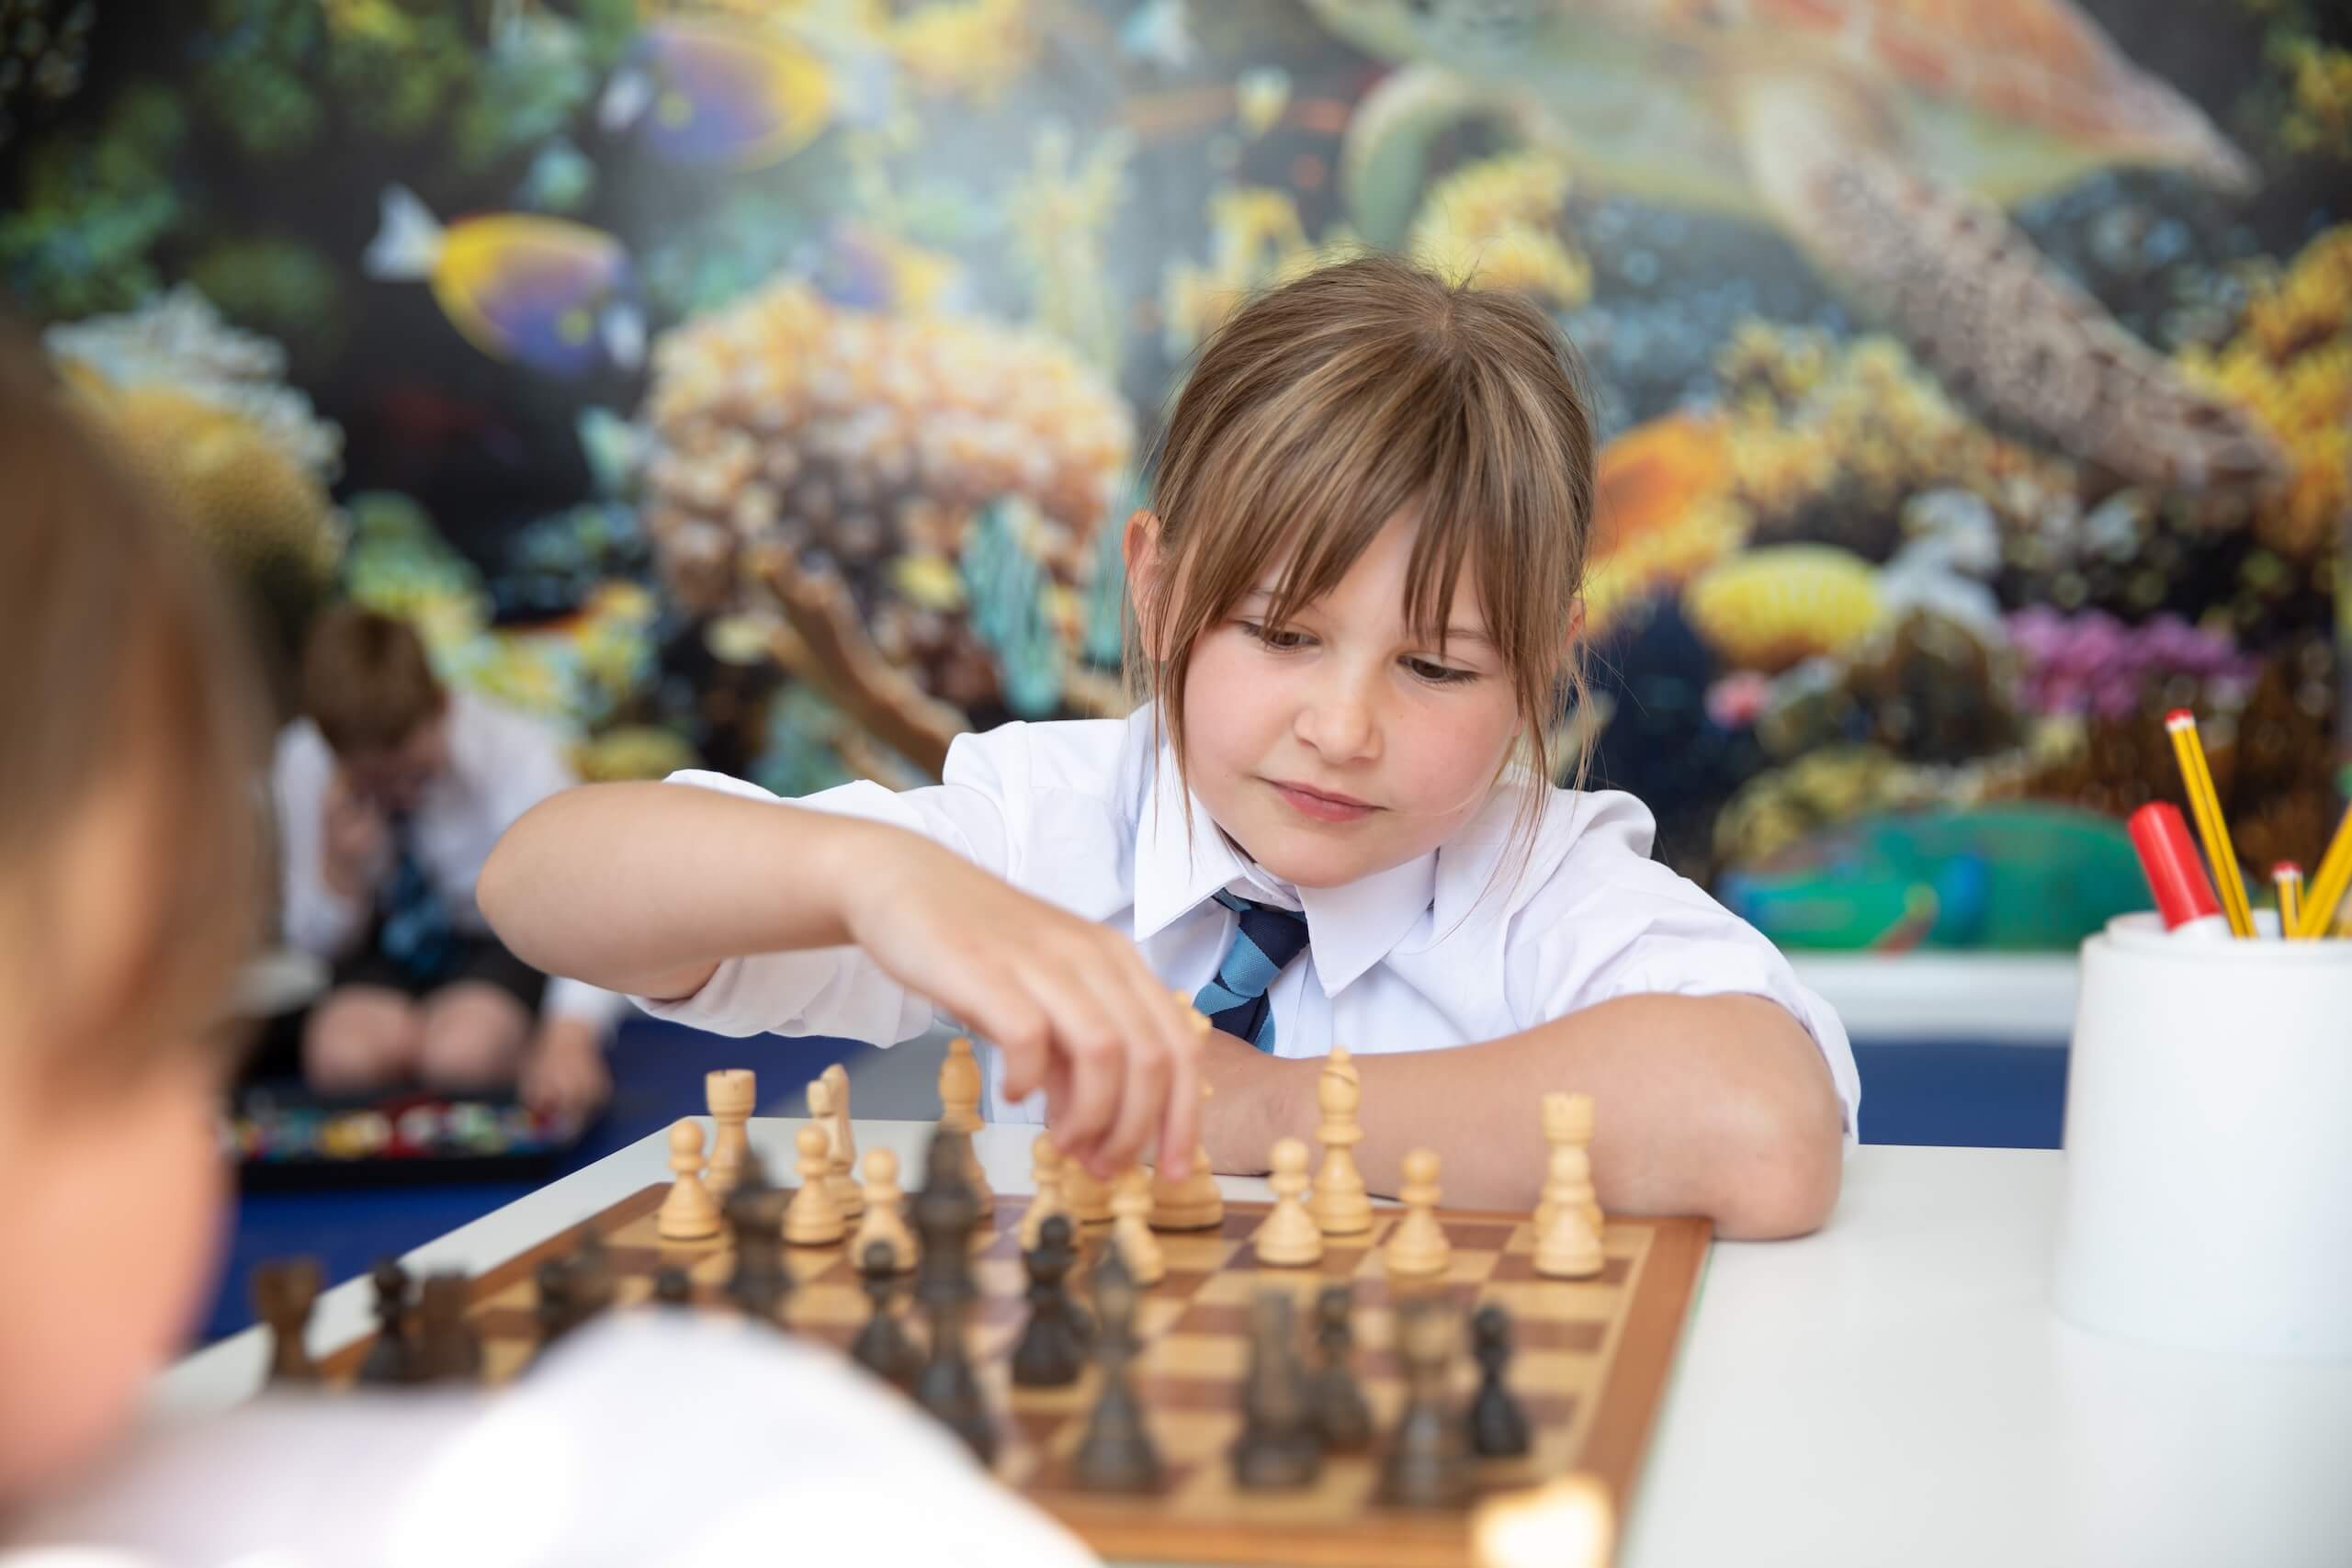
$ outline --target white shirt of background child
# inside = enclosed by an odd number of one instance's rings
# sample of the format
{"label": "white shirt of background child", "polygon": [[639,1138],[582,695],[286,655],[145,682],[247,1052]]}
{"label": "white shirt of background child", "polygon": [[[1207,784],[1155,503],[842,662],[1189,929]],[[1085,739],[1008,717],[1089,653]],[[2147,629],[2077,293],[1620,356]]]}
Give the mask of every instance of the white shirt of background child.
{"label": "white shirt of background child", "polygon": [[[1324,1055],[1336,1042],[1357,1055],[1451,1046],[1500,1038],[1613,998],[1639,993],[1760,995],[1787,1008],[1819,1045],[1844,1108],[1848,1141],[1855,1138],[1860,1084],[1841,1022],[1767,940],[1690,882],[1649,858],[1655,819],[1631,795],[1549,788],[1526,866],[1514,880],[1506,858],[1517,795],[1509,784],[1463,829],[1431,853],[1340,888],[1290,888],[1246,859],[1178,781],[1171,749],[1155,739],[1149,707],[1126,719],[1005,725],[954,741],[940,785],[894,793],[870,781],[842,784],[794,804],[894,824],[934,840],[1043,900],[1133,936],[1154,974],[1190,995],[1215,976],[1238,923],[1216,892],[1305,909],[1309,946],[1269,987],[1279,1056]],[[636,998],[650,1013],[726,1034],[828,1034],[888,1045],[924,1032],[934,1010],[852,947],[731,958],[695,995],[668,1002]],[[983,1055],[989,1120],[1042,1122],[1042,1098],[1008,1103],[995,1051]],[[671,781],[758,799],[778,798],[755,784],[693,770]]]}
{"label": "white shirt of background child", "polygon": [[[500,835],[529,807],[577,782],[554,728],[530,716],[463,692],[450,692],[447,721],[451,766],[429,785],[413,816],[417,853],[458,931],[478,936],[490,931],[474,897],[480,874]],[[371,902],[344,898],[326,885],[323,874],[322,810],[336,758],[315,725],[304,717],[286,726],[278,737],[273,771],[282,865],[284,941],[296,949],[329,960],[343,958],[368,936],[374,912]],[[551,978],[541,1008],[544,1016],[575,1016],[598,1024],[609,1023],[625,1007],[616,995],[574,980]]]}

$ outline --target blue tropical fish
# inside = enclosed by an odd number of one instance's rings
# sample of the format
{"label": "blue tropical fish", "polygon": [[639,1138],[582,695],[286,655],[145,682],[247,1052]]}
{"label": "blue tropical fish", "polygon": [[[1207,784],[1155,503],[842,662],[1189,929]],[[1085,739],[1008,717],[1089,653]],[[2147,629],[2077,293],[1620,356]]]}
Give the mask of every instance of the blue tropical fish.
{"label": "blue tropical fish", "polygon": [[488,214],[442,225],[413,193],[395,184],[383,192],[381,227],[363,256],[363,271],[378,280],[425,280],[450,322],[481,352],[560,376],[577,376],[605,364],[633,369],[644,357],[645,328],[626,250],[612,235],[569,220],[532,214]]}
{"label": "blue tropical fish", "polygon": [[841,105],[831,68],[823,58],[787,39],[718,22],[673,17],[647,26],[608,85],[599,107],[599,121],[608,132],[636,126],[657,153],[675,163],[751,169],[776,163],[804,149],[830,125]]}

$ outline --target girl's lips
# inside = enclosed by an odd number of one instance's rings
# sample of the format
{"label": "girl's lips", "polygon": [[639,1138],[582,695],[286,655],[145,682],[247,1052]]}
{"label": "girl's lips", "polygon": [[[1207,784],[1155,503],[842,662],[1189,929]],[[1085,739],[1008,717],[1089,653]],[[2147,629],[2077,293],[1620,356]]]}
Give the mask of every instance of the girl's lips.
{"label": "girl's lips", "polygon": [[1287,784],[1270,781],[1276,794],[1300,813],[1318,821],[1341,822],[1356,820],[1372,813],[1376,807],[1363,802],[1335,797]]}

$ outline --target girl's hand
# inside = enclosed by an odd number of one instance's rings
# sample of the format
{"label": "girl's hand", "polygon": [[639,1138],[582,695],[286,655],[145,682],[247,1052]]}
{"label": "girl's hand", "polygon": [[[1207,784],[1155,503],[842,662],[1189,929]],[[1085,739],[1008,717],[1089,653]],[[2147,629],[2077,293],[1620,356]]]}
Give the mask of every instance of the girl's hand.
{"label": "girl's hand", "polygon": [[840,914],[852,940],[885,971],[996,1043],[1005,1056],[1007,1098],[1045,1090],[1049,1124],[1064,1154],[1105,1178],[1158,1148],[1163,1174],[1182,1175],[1197,1144],[1199,1043],[1185,1009],[1148,968],[1131,940],[1029,896],[937,845],[910,834],[877,836],[878,858],[866,859],[843,897]]}
{"label": "girl's hand", "polygon": [[340,766],[330,776],[321,805],[322,836],[322,876],[331,890],[347,900],[360,900],[371,896],[390,858],[390,831],[383,814],[355,788]]}

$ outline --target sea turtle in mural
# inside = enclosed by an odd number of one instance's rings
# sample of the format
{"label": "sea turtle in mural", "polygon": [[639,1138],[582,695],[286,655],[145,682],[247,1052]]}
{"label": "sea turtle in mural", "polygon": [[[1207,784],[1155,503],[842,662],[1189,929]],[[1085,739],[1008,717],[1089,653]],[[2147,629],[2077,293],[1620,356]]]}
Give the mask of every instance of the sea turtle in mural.
{"label": "sea turtle in mural", "polygon": [[1949,386],[1995,419],[2131,479],[2193,489],[2246,484],[2277,471],[2276,450],[2241,412],[2191,389],[2161,356],[2124,331],[2094,298],[2043,260],[2000,207],[2120,164],[2176,168],[2226,190],[2251,186],[2253,167],[2190,101],[2134,65],[2068,0],[1306,0],[1330,31],[1398,66],[1361,102],[1349,126],[1343,177],[1364,237],[1387,244],[1401,238],[1421,189],[1432,138],[1466,118],[1497,118],[1639,197],[1773,222],[1860,305],[1906,335]]}

